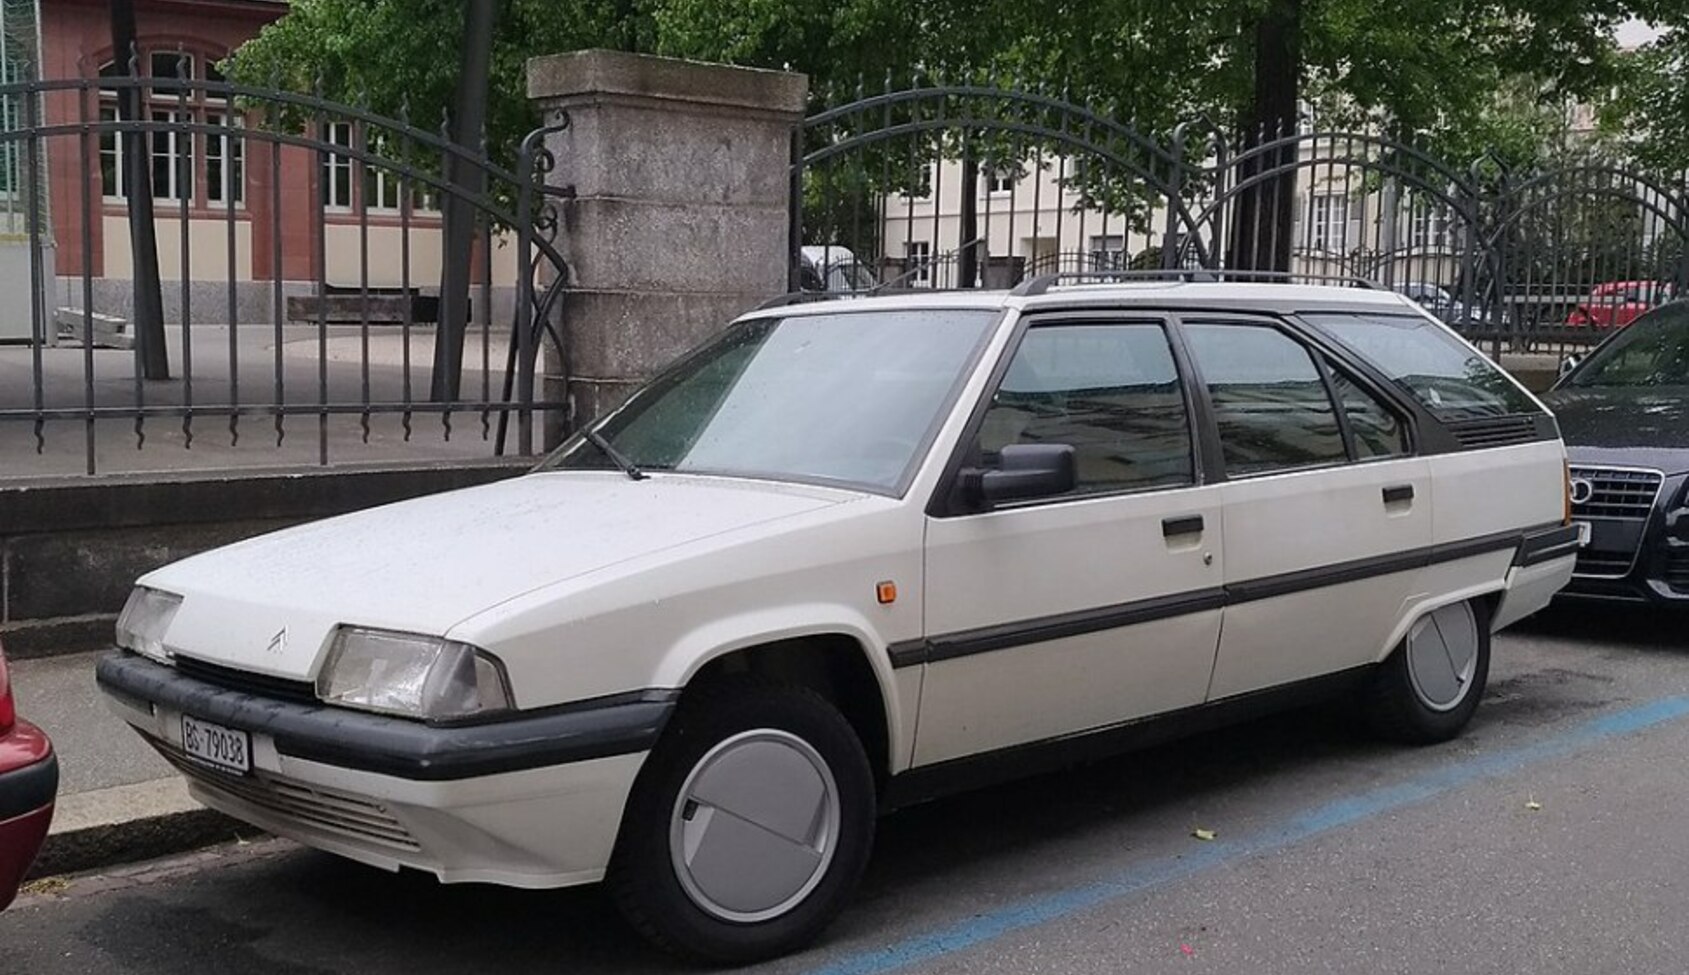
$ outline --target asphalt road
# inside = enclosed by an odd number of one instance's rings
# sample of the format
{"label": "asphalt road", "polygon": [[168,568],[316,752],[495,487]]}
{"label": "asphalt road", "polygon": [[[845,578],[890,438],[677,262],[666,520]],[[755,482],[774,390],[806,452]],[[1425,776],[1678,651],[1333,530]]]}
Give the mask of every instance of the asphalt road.
{"label": "asphalt road", "polygon": [[[1689,620],[1636,623],[1604,614],[1541,620],[1499,639],[1488,697],[1467,737],[1446,746],[1408,751],[1369,742],[1332,711],[1301,711],[1096,765],[911,809],[883,820],[875,859],[858,901],[816,949],[758,970],[781,973],[1299,973],[1318,972],[1683,973],[1689,961]],[[0,919],[0,973],[235,973],[640,973],[684,970],[636,941],[596,890],[528,893],[481,887],[441,887],[426,877],[388,875],[273,840],[74,879],[66,887],[27,896]],[[1194,828],[1216,830],[1214,841],[1193,838]]]}

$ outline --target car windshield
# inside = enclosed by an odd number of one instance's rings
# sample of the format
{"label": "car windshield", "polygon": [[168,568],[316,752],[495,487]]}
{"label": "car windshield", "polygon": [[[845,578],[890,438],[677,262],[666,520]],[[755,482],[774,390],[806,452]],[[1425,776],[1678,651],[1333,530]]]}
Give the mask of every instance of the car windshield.
{"label": "car windshield", "polygon": [[1439,325],[1414,314],[1305,313],[1301,317],[1357,353],[1420,400],[1432,414],[1443,420],[1541,412],[1530,396],[1484,356]]}
{"label": "car windshield", "polygon": [[[999,314],[978,309],[850,312],[755,319],[737,325],[660,376],[592,428],[622,459],[643,471],[676,471],[838,484],[899,494],[958,392]],[[541,464],[541,469],[615,469],[622,466],[584,435],[570,439]]]}
{"label": "car windshield", "polygon": [[1611,341],[1593,353],[1586,363],[1568,378],[1567,385],[1574,387],[1615,387],[1689,386],[1689,303],[1677,303],[1659,308],[1639,318]]}

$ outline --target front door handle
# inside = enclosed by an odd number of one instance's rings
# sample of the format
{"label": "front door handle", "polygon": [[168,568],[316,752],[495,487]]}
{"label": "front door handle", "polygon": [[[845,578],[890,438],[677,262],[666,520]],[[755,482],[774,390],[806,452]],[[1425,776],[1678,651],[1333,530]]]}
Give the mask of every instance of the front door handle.
{"label": "front door handle", "polygon": [[1412,484],[1391,486],[1384,488],[1382,493],[1383,501],[1386,505],[1400,504],[1410,502],[1415,498],[1415,490]]}
{"label": "front door handle", "polygon": [[1205,526],[1204,518],[1200,515],[1165,518],[1162,523],[1164,537],[1171,538],[1184,535],[1196,534],[1202,532]]}

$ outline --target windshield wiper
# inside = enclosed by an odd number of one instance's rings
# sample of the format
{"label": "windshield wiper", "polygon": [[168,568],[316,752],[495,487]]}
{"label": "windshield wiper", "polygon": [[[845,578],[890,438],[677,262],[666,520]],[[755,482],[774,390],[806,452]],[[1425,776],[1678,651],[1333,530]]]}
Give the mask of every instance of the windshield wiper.
{"label": "windshield wiper", "polygon": [[596,447],[631,479],[636,481],[646,479],[647,475],[634,463],[611,445],[609,441],[595,430],[589,429],[584,432],[585,439]]}

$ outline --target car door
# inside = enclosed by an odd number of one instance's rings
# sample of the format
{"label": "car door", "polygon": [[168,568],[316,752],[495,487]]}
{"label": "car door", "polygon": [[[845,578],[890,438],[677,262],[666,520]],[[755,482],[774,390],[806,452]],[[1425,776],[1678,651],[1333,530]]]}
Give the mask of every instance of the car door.
{"label": "car door", "polygon": [[1222,613],[1220,486],[1203,486],[1193,444],[1192,405],[1164,319],[1095,315],[1035,318],[1027,322],[961,444],[956,464],[965,469],[989,468],[1008,444],[1069,444],[1075,449],[1076,487],[1065,494],[978,511],[954,490],[942,493],[929,512],[926,542],[926,642],[915,763],[920,765],[1096,729],[1157,712],[1201,704],[1211,675]]}
{"label": "car door", "polygon": [[1226,480],[1223,494],[1227,607],[1210,695],[1211,701],[1375,662],[1419,583],[1420,565],[1432,539],[1429,464],[1412,455],[1409,421],[1360,380],[1281,323],[1262,320],[1186,320],[1182,331],[1210,407]]}

